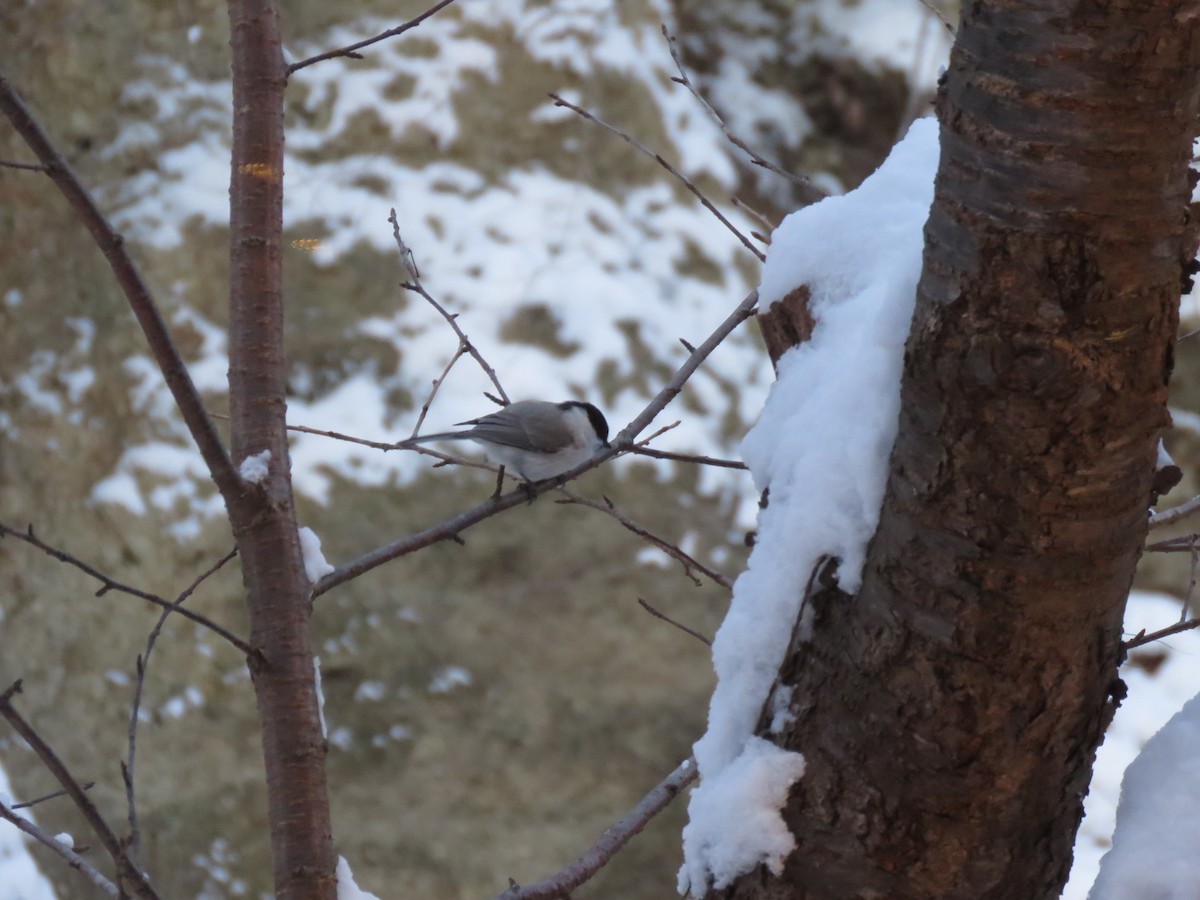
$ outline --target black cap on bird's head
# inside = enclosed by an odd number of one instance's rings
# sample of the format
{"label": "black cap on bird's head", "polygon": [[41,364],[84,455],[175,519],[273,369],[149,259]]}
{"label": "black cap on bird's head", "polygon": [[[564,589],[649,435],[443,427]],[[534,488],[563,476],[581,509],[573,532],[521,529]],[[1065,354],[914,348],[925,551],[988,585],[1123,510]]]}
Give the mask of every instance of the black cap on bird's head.
{"label": "black cap on bird's head", "polygon": [[605,417],[597,407],[590,403],[571,400],[558,404],[559,408],[565,410],[572,408],[579,408],[585,412],[591,425],[601,442],[607,446],[608,441],[609,427]]}

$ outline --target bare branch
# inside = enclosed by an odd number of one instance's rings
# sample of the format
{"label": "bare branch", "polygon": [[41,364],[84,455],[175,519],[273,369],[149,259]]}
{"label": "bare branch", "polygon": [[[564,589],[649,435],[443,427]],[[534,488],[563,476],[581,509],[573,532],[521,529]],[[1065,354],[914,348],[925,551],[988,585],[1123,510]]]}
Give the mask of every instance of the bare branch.
{"label": "bare branch", "polygon": [[[0,817],[8,821],[61,857],[74,869],[78,871],[106,895],[117,899],[120,895],[117,886],[71,848],[60,842],[38,826],[7,808],[4,804],[0,803]],[[12,807],[14,809],[33,804],[33,802]]]}
{"label": "bare branch", "polygon": [[696,631],[661,612],[642,598],[638,597],[637,602],[641,607],[653,616],[670,624],[678,629],[700,641],[707,646],[711,647],[713,641]]}
{"label": "bare branch", "polygon": [[235,557],[238,551],[235,547],[228,553],[199,575],[180,593],[171,606],[163,610],[148,637],[143,653],[137,657],[135,689],[128,728],[128,750],[127,759],[122,765],[122,774],[126,792],[127,814],[130,828],[129,843],[129,853],[134,861],[138,862],[140,851],[140,834],[136,814],[134,778],[137,728],[146,670],[156,641],[169,615],[178,610],[202,583]]}
{"label": "bare branch", "polygon": [[[429,294],[420,282],[418,271],[412,261],[411,251],[403,241],[399,232],[398,219],[394,208],[391,208],[388,221],[392,224],[394,238],[398,246],[409,280],[403,283],[402,287],[423,297],[444,318],[454,331],[459,340],[459,354],[465,351],[476,361],[495,387],[503,401],[502,405],[508,405],[510,401],[498,379],[494,369],[490,366],[457,323],[457,314],[451,314]],[[424,410],[418,422],[418,429],[423,417]],[[448,365],[443,375],[450,370]]]}
{"label": "bare branch", "polygon": [[[171,609],[174,604],[159,596],[119,582],[111,578],[65,551],[41,541],[34,533],[31,524],[24,532],[0,523],[0,536],[6,535],[16,538],[81,571],[100,582],[102,586],[95,596],[101,596],[111,590],[139,598],[165,609]],[[178,609],[180,614],[215,633],[248,656],[255,656],[254,651],[248,644],[226,629],[204,616],[186,609]]]}
{"label": "bare branch", "polygon": [[589,460],[554,479],[525,487],[506,495],[492,498],[444,522],[371,551],[340,567],[320,580],[313,588],[313,598],[380,565],[435,543],[456,538],[464,530],[496,514],[525,502],[541,493],[561,486],[619,454],[630,452],[637,437],[680,392],[684,384],[701,364],[734,329],[753,314],[758,298],[757,291],[752,291],[683,363],[667,383],[637,417],[612,439],[610,446],[599,451]]}
{"label": "bare branch", "polygon": [[454,2],[454,0],[442,0],[412,20],[375,36],[342,48],[325,52],[292,64],[287,67],[286,74],[289,76],[295,72],[321,61],[333,58],[346,57],[357,59],[362,58],[357,51],[374,44],[399,35],[418,26],[437,12]]}
{"label": "bare branch", "polygon": [[591,113],[567,101],[555,93],[548,93],[557,106],[568,108],[584,118],[598,125],[619,137],[632,147],[656,161],[679,181],[752,253],[761,261],[765,261],[765,255],[723,215],[707,197],[697,188],[695,184],[661,156],[644,145],[627,133],[610,124]]}
{"label": "bare branch", "polygon": [[697,777],[696,763],[690,757],[653,789],[625,816],[605,832],[595,845],[573,863],[552,876],[534,884],[522,887],[509,880],[511,887],[493,900],[554,900],[565,897],[567,893],[590,879],[634,836],[642,831],[652,818],[663,809]]}
{"label": "bare branch", "polygon": [[150,885],[145,875],[128,856],[122,843],[106,822],[81,786],[51,748],[15,708],[11,701],[13,695],[21,692],[21,681],[17,680],[0,697],[0,717],[4,718],[29,746],[70,797],[117,867],[119,885],[145,900],[157,900],[158,895]]}
{"label": "bare branch", "polygon": [[241,491],[242,484],[212,421],[208,416],[195,386],[154,300],[125,247],[124,238],[113,229],[67,163],[32,116],[8,80],[0,72],[0,109],[46,168],[46,172],[88,230],[116,277],[146,338],[150,350],[219,491],[228,507]]}
{"label": "bare branch", "polygon": [[762,157],[731,131],[722,118],[690,80],[678,50],[676,39],[665,24],[661,24],[661,32],[667,43],[670,54],[679,73],[679,77],[673,77],[672,81],[681,85],[689,91],[732,144],[747,154],[752,164],[756,165],[787,179],[804,190],[808,203],[825,197],[829,194],[815,185],[806,177],[789,172]]}
{"label": "bare branch", "polygon": [[703,584],[693,571],[698,571],[716,583],[727,589],[732,589],[732,579],[709,568],[684,551],[678,546],[654,534],[643,526],[629,518],[624,512],[616,507],[606,496],[603,503],[578,495],[561,487],[560,492],[565,496],[556,503],[580,505],[603,512],[615,519],[625,528],[643,539],[680,563],[684,569],[684,573],[697,587]]}

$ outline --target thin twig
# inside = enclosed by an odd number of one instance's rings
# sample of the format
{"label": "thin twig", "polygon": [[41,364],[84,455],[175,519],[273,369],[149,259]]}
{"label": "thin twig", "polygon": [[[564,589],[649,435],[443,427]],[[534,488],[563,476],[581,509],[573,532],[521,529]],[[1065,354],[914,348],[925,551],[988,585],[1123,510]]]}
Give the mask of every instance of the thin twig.
{"label": "thin twig", "polygon": [[[0,803],[0,817],[8,821],[20,830],[29,835],[65,860],[70,867],[78,871],[96,887],[109,897],[118,898],[120,893],[116,885],[96,869],[91,863],[84,859],[71,848],[62,843],[30,821],[18,815]],[[15,805],[12,809],[20,808]]]}
{"label": "thin twig", "polygon": [[642,598],[638,597],[637,601],[640,606],[653,616],[670,624],[700,641],[707,646],[711,647],[713,641],[696,631],[661,612]]}
{"label": "thin twig", "polygon": [[1131,639],[1122,643],[1123,649],[1128,650],[1180,633],[1200,627],[1200,616],[1164,628],[1147,634],[1143,628]]}
{"label": "thin twig", "polygon": [[0,696],[0,714],[32,749],[42,763],[68,794],[103,846],[116,866],[120,886],[147,900],[158,897],[144,874],[129,857],[123,844],[104,819],[81,786],[53,750],[12,704],[11,697],[22,690],[19,679]]}
{"label": "thin twig", "polygon": [[1200,533],[1190,533],[1150,544],[1145,547],[1146,552],[1190,552],[1200,537]]}
{"label": "thin twig", "polygon": [[951,37],[956,37],[956,29],[943,12],[928,0],[918,0],[919,3],[939,19],[948,32]]}
{"label": "thin twig", "polygon": [[143,332],[152,355],[161,372],[190,433],[197,445],[215,484],[229,508],[240,495],[242,482],[214,425],[204,409],[203,403],[156,304],[138,269],[129,255],[122,236],[113,229],[73,171],[32,116],[8,80],[0,72],[0,109],[46,168],[47,173],[89,232],[111,268]]}
{"label": "thin twig", "polygon": [[736,460],[716,458],[702,455],[679,453],[638,446],[630,451],[635,454],[660,459],[692,463],[711,466],[744,470],[748,470],[748,466],[743,462]]}
{"label": "thin twig", "polygon": [[743,200],[735,195],[730,198],[733,205],[752,218],[760,223],[767,235],[761,237],[761,241],[765,244],[769,246],[771,242],[770,235],[778,225],[772,223],[767,217],[752,207]]}
{"label": "thin twig", "polygon": [[410,437],[416,437],[425,420],[439,389],[444,382],[450,371],[460,358],[468,352],[467,347],[460,339],[457,350],[444,368],[440,376],[433,380],[431,389],[421,406],[417,420],[411,433]]}
{"label": "thin twig", "polygon": [[1195,542],[1193,542],[1190,551],[1190,561],[1189,582],[1183,599],[1180,618],[1181,623],[1187,620],[1191,600],[1197,581],[1197,568],[1200,561],[1200,553]]}
{"label": "thin twig", "polygon": [[1174,507],[1151,514],[1148,526],[1152,529],[1169,525],[1176,523],[1200,510],[1200,494]]}
{"label": "thin twig", "polygon": [[732,579],[707,567],[676,545],[651,532],[643,526],[631,519],[605,496],[603,503],[578,495],[561,487],[560,492],[565,496],[555,502],[562,504],[580,505],[606,513],[627,529],[680,563],[684,570],[684,574],[698,587],[703,583],[695,575],[693,570],[698,571],[716,583],[727,589],[732,589]]}
{"label": "thin twig", "polygon": [[619,137],[632,147],[656,161],[679,181],[748,249],[761,261],[765,261],[765,256],[737,227],[732,224],[696,186],[695,184],[661,156],[625,132],[601,119],[597,116],[573,104],[554,93],[548,93],[556,105],[570,109],[585,119],[598,125]]}
{"label": "thin twig", "polygon": [[810,194],[809,201],[829,196],[826,192],[816,186],[806,177],[789,172],[758,154],[731,131],[722,118],[690,80],[678,50],[677,40],[665,24],[661,24],[661,32],[668,45],[668,49],[679,73],[679,77],[672,77],[672,81],[683,86],[689,91],[732,144],[748,155],[752,164],[756,165],[787,179]]}
{"label": "thin twig", "polygon": [[[15,803],[10,807],[14,811],[31,807],[67,794],[66,790],[59,790],[21,803]],[[80,787],[86,791],[91,789],[95,786],[95,782],[87,782]]]}
{"label": "thin twig", "polygon": [[682,420],[676,420],[666,425],[661,427],[647,437],[635,443],[631,449],[636,450],[645,446],[662,435],[676,428],[681,424]]}
{"label": "thin twig", "polygon": [[341,57],[362,58],[357,51],[384,40],[401,34],[416,27],[442,9],[454,2],[454,0],[441,0],[417,17],[401,25],[372,37],[339,49],[328,51],[289,65],[285,71],[288,76],[297,71],[324,60]]}
{"label": "thin twig", "polygon": [[0,167],[21,170],[40,172],[48,172],[49,170],[45,164],[28,163],[4,160],[0,160]]}
{"label": "thin twig", "polygon": [[138,863],[140,852],[140,834],[136,811],[134,779],[137,729],[146,671],[156,641],[169,615],[178,610],[203,582],[218,571],[238,554],[236,545],[232,550],[195,578],[177,597],[170,607],[163,610],[148,637],[143,653],[137,657],[135,689],[128,728],[128,748],[127,759],[122,765],[122,773],[126,793],[128,821],[130,828],[128,849],[133,861]]}
{"label": "thin twig", "polygon": [[609,447],[601,449],[589,460],[553,479],[537,484],[527,485],[506,495],[492,498],[439,524],[375,549],[339,567],[319,581],[313,588],[314,598],[385,563],[435,543],[456,538],[464,530],[507,509],[517,506],[544,492],[563,485],[620,454],[630,452],[637,437],[681,391],[682,387],[701,364],[736,327],[753,315],[758,299],[757,291],[752,291],[683,363],[667,383],[641,412],[611,440]]}
{"label": "thin twig", "polygon": [[593,847],[571,864],[547,879],[522,887],[510,880],[510,888],[498,895],[494,900],[556,900],[567,896],[568,892],[589,880],[634,836],[642,831],[650,821],[690,784],[697,778],[696,762],[689,758],[653,789],[625,816],[606,831]]}
{"label": "thin twig", "polygon": [[431,296],[421,283],[415,264],[411,264],[412,254],[400,235],[396,210],[391,208],[388,220],[393,225],[393,235],[401,254],[408,280],[400,285],[405,289],[420,295],[441,315],[452,328],[459,340],[459,352],[465,351],[472,356],[494,386],[503,401],[502,405],[508,405],[510,401],[493,368],[484,358],[457,323],[457,314],[451,314],[436,300]]}
{"label": "thin twig", "polygon": [[[51,556],[78,569],[101,583],[102,587],[95,593],[98,597],[110,591],[114,591],[139,598],[168,610],[174,605],[158,595],[118,582],[70,554],[39,539],[34,533],[31,525],[22,531],[0,523],[0,536],[11,536],[33,546]],[[251,646],[226,629],[201,614],[185,609],[179,609],[180,614],[215,633],[248,656],[254,656]]]}

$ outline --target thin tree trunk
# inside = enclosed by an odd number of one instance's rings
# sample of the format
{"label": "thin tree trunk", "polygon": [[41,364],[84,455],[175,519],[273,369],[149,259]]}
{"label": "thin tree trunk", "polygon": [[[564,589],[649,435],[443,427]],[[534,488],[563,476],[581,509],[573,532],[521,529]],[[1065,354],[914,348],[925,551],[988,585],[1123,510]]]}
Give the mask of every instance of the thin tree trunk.
{"label": "thin tree trunk", "polygon": [[239,547],[250,618],[252,644],[261,656],[250,660],[262,728],[276,893],[280,900],[318,898],[332,900],[336,892],[330,818],[324,766],[327,749],[320,730],[310,633],[311,602],[297,537],[285,426],[282,267],[283,98],[287,74],[282,56],[278,10],[273,0],[231,0],[229,7],[232,42],[234,119],[231,183],[230,387],[232,456],[235,463],[264,450],[271,450],[268,478],[259,486],[249,486],[230,510]]}
{"label": "thin tree trunk", "polygon": [[942,152],[902,386],[902,410],[884,507],[858,597],[818,592],[812,643],[794,645],[779,680],[794,687],[794,722],[784,735],[764,735],[804,754],[808,764],[784,812],[798,845],[778,878],[759,868],[713,898],[1052,898],[1064,884],[1096,747],[1124,690],[1117,676],[1123,608],[1145,535],[1158,436],[1168,421],[1165,406],[1181,283],[1196,249],[1188,165],[1196,119],[1200,62],[1194,3],[1172,0],[1113,2],[979,0],[967,4],[939,102]]}

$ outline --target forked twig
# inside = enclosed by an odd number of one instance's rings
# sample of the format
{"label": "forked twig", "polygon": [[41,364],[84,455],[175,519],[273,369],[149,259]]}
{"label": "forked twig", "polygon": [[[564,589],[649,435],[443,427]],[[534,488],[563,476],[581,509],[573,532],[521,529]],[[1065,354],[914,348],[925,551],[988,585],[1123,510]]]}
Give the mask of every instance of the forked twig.
{"label": "forked twig", "polygon": [[630,135],[593,114],[553,93],[548,93],[557,106],[564,107],[573,111],[585,119],[598,125],[620,138],[637,150],[653,159],[664,168],[689,190],[743,245],[761,261],[765,261],[765,256],[737,227],[733,225],[697,187],[694,183],[660,155],[635,139]]}
{"label": "forked twig", "polygon": [[[416,266],[412,262],[412,252],[400,235],[396,210],[391,208],[388,220],[393,225],[393,235],[399,249],[408,280],[400,285],[405,289],[420,295],[441,315],[454,331],[459,340],[458,356],[465,352],[472,356],[496,389],[504,405],[508,405],[510,401],[494,369],[486,360],[457,323],[457,314],[450,314],[421,284]],[[431,403],[441,379],[438,379],[427,403]],[[455,360],[452,360],[443,373],[443,379]],[[424,410],[418,422],[418,428],[424,416]]]}
{"label": "forked twig", "polygon": [[606,831],[596,844],[574,862],[549,878],[523,887],[510,881],[511,887],[494,898],[494,900],[558,900],[567,896],[570,891],[587,881],[601,868],[634,836],[642,831],[653,817],[663,809],[697,777],[697,768],[694,760],[688,758],[653,789],[625,816]]}

